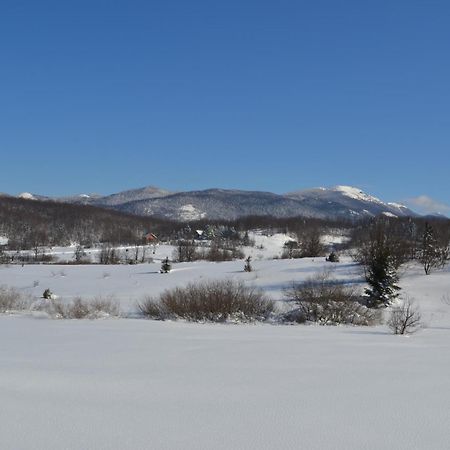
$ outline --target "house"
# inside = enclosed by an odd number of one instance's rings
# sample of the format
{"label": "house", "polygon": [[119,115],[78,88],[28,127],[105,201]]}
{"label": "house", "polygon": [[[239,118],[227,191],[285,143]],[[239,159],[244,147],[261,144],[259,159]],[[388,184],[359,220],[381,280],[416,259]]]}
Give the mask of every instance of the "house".
{"label": "house", "polygon": [[145,240],[147,244],[153,244],[157,242],[158,240],[157,236],[155,234],[151,233],[147,233],[144,237]]}
{"label": "house", "polygon": [[204,230],[195,230],[195,233],[194,238],[197,240],[201,240],[205,239],[205,237]]}

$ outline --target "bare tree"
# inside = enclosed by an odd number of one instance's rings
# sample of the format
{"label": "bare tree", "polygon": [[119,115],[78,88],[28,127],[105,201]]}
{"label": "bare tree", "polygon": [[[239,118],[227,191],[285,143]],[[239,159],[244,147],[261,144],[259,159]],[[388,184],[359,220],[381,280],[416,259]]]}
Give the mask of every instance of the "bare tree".
{"label": "bare tree", "polygon": [[428,275],[433,268],[443,268],[449,259],[449,249],[448,242],[439,242],[434,229],[429,223],[425,223],[425,227],[422,238],[422,243],[419,254],[419,260],[423,267],[426,274]]}
{"label": "bare tree", "polygon": [[419,308],[417,307],[412,299],[406,298],[401,305],[393,308],[388,319],[387,324],[388,326],[394,334],[410,334],[416,332],[421,326],[421,316]]}
{"label": "bare tree", "polygon": [[198,256],[197,246],[194,240],[178,240],[177,245],[175,252],[175,259],[179,262],[191,262],[197,260],[199,255]]}
{"label": "bare tree", "polygon": [[74,259],[77,264],[81,263],[86,254],[82,245],[78,244],[74,252]]}

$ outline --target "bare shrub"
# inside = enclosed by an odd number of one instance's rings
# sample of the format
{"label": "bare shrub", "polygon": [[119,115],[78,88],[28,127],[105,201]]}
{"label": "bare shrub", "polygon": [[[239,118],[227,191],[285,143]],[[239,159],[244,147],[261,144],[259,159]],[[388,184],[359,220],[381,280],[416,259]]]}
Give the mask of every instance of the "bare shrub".
{"label": "bare shrub", "polygon": [[27,308],[29,304],[20,293],[16,289],[5,286],[0,286],[0,313],[4,313],[14,311],[23,310]]}
{"label": "bare shrub", "polygon": [[160,295],[159,299],[148,298],[138,305],[140,312],[147,317],[163,320],[168,319],[184,319],[190,321],[202,322],[206,321],[211,322],[240,321],[244,322],[265,320],[274,310],[274,303],[266,298],[262,291],[231,280],[213,281],[197,284],[191,284],[187,286],[167,290]]}
{"label": "bare shrub", "polygon": [[421,316],[419,308],[417,307],[412,299],[406,298],[401,305],[394,307],[391,311],[387,324],[393,334],[410,334],[416,332],[421,326]]}
{"label": "bare shrub", "polygon": [[287,259],[300,258],[302,257],[302,253],[298,242],[293,240],[289,240],[291,241],[286,241],[283,246],[283,251],[281,255],[281,259]]}
{"label": "bare shrub", "polygon": [[311,277],[304,282],[299,284],[294,284],[285,291],[285,298],[289,301],[293,302],[297,305],[297,309],[286,314],[284,318],[287,321],[293,321],[301,323],[307,321],[316,322],[323,325],[343,324],[366,325],[370,325],[374,324],[379,320],[380,316],[378,312],[368,308],[360,302],[361,298],[353,286],[346,286],[336,280],[332,279],[329,272],[323,272]]}
{"label": "bare shrub", "polygon": [[243,259],[245,255],[240,247],[237,246],[235,242],[229,240],[223,239],[216,239],[211,242],[210,248],[204,249],[201,250],[199,255],[199,259],[204,259],[212,262],[216,262],[231,261],[237,259]]}
{"label": "bare shrub", "polygon": [[59,300],[49,300],[46,302],[35,305],[34,310],[43,311],[47,313],[52,317],[62,319],[85,319],[83,318],[93,319],[111,316],[115,317],[120,315],[120,309],[118,303],[110,298],[99,297],[89,300],[82,299],[81,297],[77,297],[71,303],[64,303]]}

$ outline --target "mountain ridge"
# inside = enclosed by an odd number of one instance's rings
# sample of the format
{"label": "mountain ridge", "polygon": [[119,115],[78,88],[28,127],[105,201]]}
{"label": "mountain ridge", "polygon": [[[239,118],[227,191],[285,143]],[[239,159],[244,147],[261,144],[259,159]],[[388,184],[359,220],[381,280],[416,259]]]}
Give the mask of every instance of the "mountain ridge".
{"label": "mountain ridge", "polygon": [[261,191],[213,188],[201,190],[173,192],[153,186],[148,186],[123,191],[109,195],[87,194],[55,198],[25,193],[19,195],[23,198],[40,200],[42,199],[68,203],[87,204],[108,208],[143,216],[156,216],[172,220],[187,221],[202,219],[219,220],[231,220],[250,215],[265,215],[277,217],[292,217],[299,216],[329,219],[344,218],[356,219],[380,215],[402,217],[420,215],[405,206],[394,202],[385,202],[353,186],[338,185],[333,187],[323,187],[300,190],[283,194]]}

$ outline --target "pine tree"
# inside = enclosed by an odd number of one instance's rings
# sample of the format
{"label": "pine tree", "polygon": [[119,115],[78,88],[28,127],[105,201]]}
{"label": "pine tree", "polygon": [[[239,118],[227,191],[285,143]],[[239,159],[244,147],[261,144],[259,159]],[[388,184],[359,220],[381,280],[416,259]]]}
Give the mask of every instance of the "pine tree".
{"label": "pine tree", "polygon": [[333,250],[326,259],[326,261],[335,263],[339,262],[339,257]]}
{"label": "pine tree", "polygon": [[365,293],[368,297],[368,306],[373,307],[388,306],[399,294],[400,287],[397,285],[399,278],[391,257],[387,251],[380,250],[370,262],[370,263],[366,269],[366,280],[370,287],[365,289]]}
{"label": "pine tree", "polygon": [[166,258],[162,263],[160,272],[163,273],[169,273],[171,269],[171,265],[167,256]]}
{"label": "pine tree", "polygon": [[251,260],[251,256],[247,256],[249,257],[245,260],[246,262],[244,267],[244,271],[247,272],[252,272]]}

